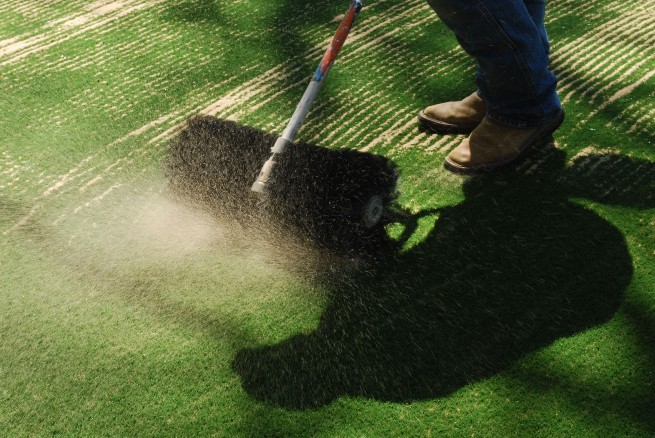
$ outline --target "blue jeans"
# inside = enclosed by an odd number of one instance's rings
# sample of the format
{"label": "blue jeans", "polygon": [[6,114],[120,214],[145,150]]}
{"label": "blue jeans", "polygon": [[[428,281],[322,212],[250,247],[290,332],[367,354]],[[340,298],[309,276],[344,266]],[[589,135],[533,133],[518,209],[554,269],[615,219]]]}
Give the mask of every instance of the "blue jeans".
{"label": "blue jeans", "polygon": [[544,25],[545,11],[545,0],[426,0],[440,18],[454,33],[463,49],[477,61],[478,67],[477,78],[478,92],[487,104],[488,116],[499,123],[515,127],[535,127],[543,124],[555,117],[562,109],[556,90],[557,79],[548,68],[550,46]]}

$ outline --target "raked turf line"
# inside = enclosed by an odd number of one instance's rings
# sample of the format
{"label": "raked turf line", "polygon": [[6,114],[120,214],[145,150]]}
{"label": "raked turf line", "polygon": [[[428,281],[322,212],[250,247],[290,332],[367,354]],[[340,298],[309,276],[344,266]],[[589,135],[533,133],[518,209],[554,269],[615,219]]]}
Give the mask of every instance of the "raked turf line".
{"label": "raked turf line", "polygon": [[[363,11],[299,137],[328,148],[352,148],[385,156],[397,163],[401,175],[399,204],[417,216],[417,228],[409,235],[398,269],[353,298],[351,309],[326,285],[317,285],[281,267],[265,263],[246,238],[239,249],[224,247],[225,231],[208,216],[170,201],[161,169],[168,143],[194,113],[210,114],[273,132],[281,132],[346,6],[343,1],[298,2],[251,0],[220,2],[196,0],[7,1],[0,3],[0,429],[3,436],[183,436],[652,436],[655,432],[655,87],[655,1],[549,1],[547,23],[552,45],[552,66],[558,77],[568,119],[555,136],[556,147],[530,156],[515,172],[501,175],[482,188],[441,168],[442,159],[462,137],[427,135],[416,130],[415,113],[429,103],[466,96],[473,87],[474,65],[423,1],[371,0]],[[236,356],[268,346],[285,355],[307,339],[316,341],[312,366],[320,364],[321,339],[352,348],[356,340],[327,333],[334,321],[351,321],[351,332],[386,337],[379,345],[423,345],[403,318],[395,322],[397,330],[385,331],[399,303],[443,336],[472,314],[469,330],[485,340],[483,302],[500,322],[525,321],[511,313],[529,309],[543,325],[534,332],[516,325],[507,365],[497,356],[488,373],[472,373],[470,383],[455,383],[446,392],[417,390],[404,393],[367,382],[356,350],[343,356],[352,382],[334,383],[333,367],[324,370],[323,386],[344,387],[325,403],[305,393],[313,408],[294,409],[283,396],[300,388],[270,388],[275,370],[257,386],[234,363]],[[538,292],[531,303],[508,299],[514,289],[494,277],[492,270],[521,265],[511,258],[523,258],[551,276],[536,284],[521,272],[510,273]],[[600,278],[598,294],[583,294],[588,304],[557,302],[558,290],[571,299],[577,271],[591,283]],[[406,379],[399,369],[417,373],[416,365],[398,359],[387,364],[391,382]],[[362,349],[381,363],[395,351],[379,351],[364,342]],[[451,304],[439,318],[421,313],[439,301]],[[477,241],[455,239],[494,223]],[[568,238],[573,259],[555,251]],[[440,263],[427,269],[412,263],[413,259]],[[355,316],[372,323],[360,332]],[[618,269],[627,254],[633,270]],[[449,358],[458,351],[435,344]],[[385,378],[371,363],[370,376]],[[471,364],[453,362],[452,369],[464,369]],[[367,301],[383,310],[364,311]],[[612,240],[615,228],[626,244]],[[465,348],[483,348],[464,338]],[[583,314],[584,306],[604,317]],[[403,298],[411,290],[419,303]],[[531,220],[541,227],[530,231]]]}

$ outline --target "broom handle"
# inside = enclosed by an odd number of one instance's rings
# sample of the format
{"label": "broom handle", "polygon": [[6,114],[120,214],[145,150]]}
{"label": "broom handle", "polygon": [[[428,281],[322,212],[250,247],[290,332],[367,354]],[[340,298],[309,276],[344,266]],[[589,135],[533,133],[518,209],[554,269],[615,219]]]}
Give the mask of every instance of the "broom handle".
{"label": "broom handle", "polygon": [[277,156],[284,153],[287,147],[294,139],[306,117],[315,98],[319,92],[328,73],[343,45],[356,19],[364,4],[364,0],[351,0],[350,5],[321,61],[318,66],[309,84],[295,110],[282,135],[277,140],[271,149],[272,155],[262,168],[258,177],[251,189],[260,193],[264,192]]}
{"label": "broom handle", "polygon": [[363,5],[363,0],[351,0],[351,3],[334,36],[315,72],[313,77],[281,137],[284,141],[273,147],[272,152],[277,153],[283,153],[287,144],[293,141],[299,129],[307,115],[312,104],[315,98],[318,94],[324,81],[328,74],[330,69],[342,47]]}

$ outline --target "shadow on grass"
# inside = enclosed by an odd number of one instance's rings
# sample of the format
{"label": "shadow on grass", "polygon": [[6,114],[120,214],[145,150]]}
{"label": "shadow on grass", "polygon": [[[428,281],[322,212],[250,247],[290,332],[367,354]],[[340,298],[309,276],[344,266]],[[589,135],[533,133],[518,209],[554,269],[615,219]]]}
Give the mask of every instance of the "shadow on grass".
{"label": "shadow on grass", "polygon": [[626,405],[629,406],[629,415],[646,425],[653,434],[655,434],[655,402],[655,371],[655,351],[652,349],[655,344],[655,321],[653,318],[653,310],[649,311],[646,303],[635,303],[629,302],[624,306],[626,315],[634,331],[636,341],[640,351],[646,355],[650,368],[650,372],[648,378],[649,384],[644,386],[639,394],[635,394],[628,398]]}
{"label": "shadow on grass", "polygon": [[599,430],[605,436],[629,435],[638,436],[635,430],[648,431],[643,436],[655,436],[655,372],[655,353],[652,347],[655,343],[655,322],[652,318],[645,303],[636,302],[632,294],[623,303],[617,317],[623,327],[621,332],[614,336],[621,336],[622,349],[627,347],[631,354],[629,360],[624,353],[614,357],[616,368],[592,377],[599,369],[593,366],[564,372],[545,370],[539,366],[523,366],[511,372],[511,385],[518,385],[521,391],[528,393],[532,392],[537,396],[544,394],[556,394],[559,403],[579,408],[580,418],[590,426],[589,430]]}
{"label": "shadow on grass", "polygon": [[[445,396],[467,384],[498,373],[518,359],[562,337],[569,336],[607,321],[617,311],[632,275],[632,265],[626,242],[620,232],[597,214],[569,201],[573,188],[584,182],[592,195],[594,184],[602,184],[603,173],[589,173],[579,180],[564,167],[564,152],[545,144],[535,161],[543,163],[536,170],[467,179],[464,184],[465,199],[461,204],[442,209],[434,229],[423,242],[406,253],[397,249],[376,255],[371,270],[343,281],[331,291],[331,301],[314,332],[295,336],[279,344],[240,351],[233,362],[233,369],[240,375],[244,389],[256,399],[289,409],[304,409],[325,406],[340,396],[360,396],[389,401],[404,402]],[[606,165],[617,158],[609,156],[604,159]]]}
{"label": "shadow on grass", "polygon": [[169,12],[172,17],[182,21],[191,22],[209,22],[217,24],[225,24],[225,16],[221,4],[212,0],[184,0],[184,1],[172,4],[170,7]]}

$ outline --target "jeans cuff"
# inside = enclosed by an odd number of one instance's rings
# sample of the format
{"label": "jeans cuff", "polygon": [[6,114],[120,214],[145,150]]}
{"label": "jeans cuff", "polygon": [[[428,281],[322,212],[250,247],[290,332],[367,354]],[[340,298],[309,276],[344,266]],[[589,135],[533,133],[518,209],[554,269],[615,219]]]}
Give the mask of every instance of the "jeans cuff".
{"label": "jeans cuff", "polygon": [[541,126],[547,123],[555,118],[559,113],[562,110],[560,109],[555,113],[532,120],[519,119],[500,114],[492,110],[488,111],[487,116],[494,121],[500,124],[511,127],[518,128],[533,128]]}

